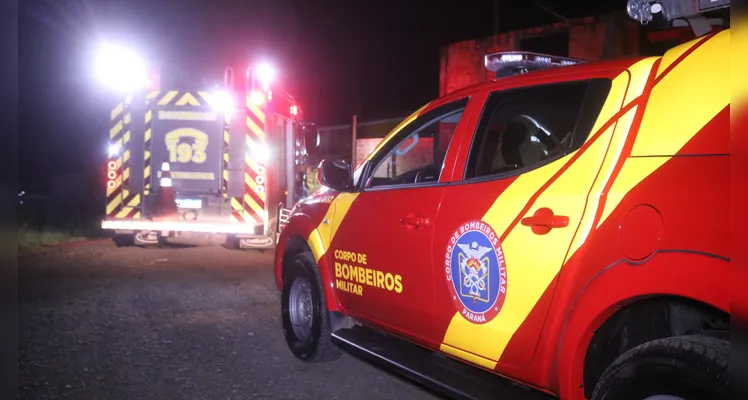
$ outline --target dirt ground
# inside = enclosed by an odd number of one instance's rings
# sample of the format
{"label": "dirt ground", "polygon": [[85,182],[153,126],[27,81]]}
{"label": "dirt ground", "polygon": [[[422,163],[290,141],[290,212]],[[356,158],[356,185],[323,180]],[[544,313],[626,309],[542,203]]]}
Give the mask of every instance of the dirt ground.
{"label": "dirt ground", "polygon": [[418,387],[348,355],[330,364],[307,364],[295,359],[286,348],[279,321],[279,294],[273,283],[272,254],[231,250],[218,246],[183,248],[118,248],[108,241],[50,250],[19,257],[20,342],[19,347],[19,394],[21,399],[403,399],[415,400],[436,398]]}

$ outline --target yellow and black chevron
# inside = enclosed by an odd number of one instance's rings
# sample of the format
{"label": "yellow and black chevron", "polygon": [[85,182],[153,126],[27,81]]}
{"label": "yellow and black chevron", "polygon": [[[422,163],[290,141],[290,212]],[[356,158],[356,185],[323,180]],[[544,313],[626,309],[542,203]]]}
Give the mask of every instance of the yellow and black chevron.
{"label": "yellow and black chevron", "polygon": [[232,198],[232,219],[237,222],[256,223],[266,223],[267,216],[266,209],[266,192],[267,174],[266,167],[254,158],[257,148],[264,148],[266,143],[265,130],[265,112],[255,104],[248,93],[245,101],[246,107],[245,123],[246,127],[245,142],[246,149],[245,154],[244,177],[244,193],[242,198]]}
{"label": "yellow and black chevron", "polygon": [[150,91],[146,97],[145,127],[144,140],[144,195],[149,195],[152,187],[151,183],[152,179],[152,162],[151,158],[152,150],[152,131],[153,113],[158,107],[171,106],[202,106],[207,105],[207,93],[201,91],[195,92],[171,90],[167,91]]}
{"label": "yellow and black chevron", "polygon": [[111,171],[115,173],[114,185],[107,185],[106,208],[106,218],[140,218],[140,194],[130,192],[130,178],[131,134],[130,128],[131,124],[131,115],[129,107],[132,98],[128,97],[124,101],[118,104],[111,112],[112,126],[110,130],[110,145],[119,150],[110,156],[107,165],[113,164],[115,169],[108,168],[108,172]]}
{"label": "yellow and black chevron", "polygon": [[226,113],[224,118],[223,135],[223,157],[222,180],[222,192],[224,198],[228,198],[228,194],[229,156],[230,136],[229,132],[230,122],[230,114]]}

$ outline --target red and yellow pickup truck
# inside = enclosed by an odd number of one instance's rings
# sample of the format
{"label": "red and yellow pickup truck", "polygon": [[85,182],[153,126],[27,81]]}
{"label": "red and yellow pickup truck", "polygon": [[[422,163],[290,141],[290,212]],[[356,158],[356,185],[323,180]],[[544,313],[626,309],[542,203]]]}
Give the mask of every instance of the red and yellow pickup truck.
{"label": "red and yellow pickup truck", "polygon": [[332,361],[346,350],[379,362],[441,392],[464,398],[661,399],[726,399],[729,385],[730,271],[727,222],[730,110],[729,63],[717,61],[730,51],[729,28],[673,48],[661,57],[593,63],[520,52],[487,55],[485,64],[503,78],[446,95],[422,107],[396,127],[355,171],[346,161],[322,161],[319,176],[323,188],[295,206],[276,246],[276,282],[282,293],[282,324],[287,343],[293,355],[308,362]]}

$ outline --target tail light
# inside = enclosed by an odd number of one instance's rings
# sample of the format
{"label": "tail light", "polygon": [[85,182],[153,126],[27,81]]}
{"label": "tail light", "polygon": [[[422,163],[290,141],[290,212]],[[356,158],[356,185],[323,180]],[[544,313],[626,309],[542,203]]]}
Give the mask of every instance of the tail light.
{"label": "tail light", "polygon": [[107,176],[108,180],[107,182],[107,186],[109,189],[113,189],[116,185],[115,179],[117,178],[117,162],[113,160],[110,160],[107,164],[108,171],[107,172]]}

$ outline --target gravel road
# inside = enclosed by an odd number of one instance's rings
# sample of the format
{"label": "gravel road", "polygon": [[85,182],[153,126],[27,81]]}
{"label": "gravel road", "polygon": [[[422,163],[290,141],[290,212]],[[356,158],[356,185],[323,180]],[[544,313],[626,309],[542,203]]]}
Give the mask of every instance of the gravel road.
{"label": "gravel road", "polygon": [[183,248],[117,248],[109,241],[81,246],[50,250],[19,257],[19,302],[20,310],[19,393],[21,399],[402,399],[416,400],[436,398],[417,387],[348,355],[331,364],[305,364],[295,359],[286,348],[279,321],[279,294],[273,283],[272,254],[229,250],[219,246]]}

